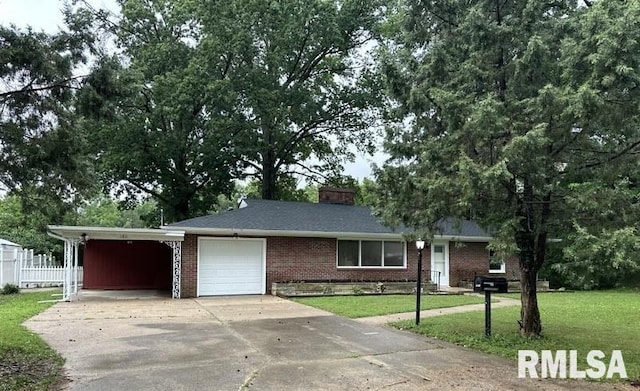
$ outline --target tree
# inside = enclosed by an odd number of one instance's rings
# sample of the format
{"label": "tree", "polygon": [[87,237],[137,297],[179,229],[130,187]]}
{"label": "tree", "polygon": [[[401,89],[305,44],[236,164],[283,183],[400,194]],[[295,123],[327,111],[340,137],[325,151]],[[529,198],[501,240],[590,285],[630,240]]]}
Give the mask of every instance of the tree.
{"label": "tree", "polygon": [[[144,2],[124,2],[120,19],[82,4],[72,13],[77,18],[91,18],[101,30],[110,33],[120,53],[103,57],[85,86],[83,112],[93,119],[99,167],[104,182],[124,193],[153,195],[167,211],[169,222],[212,211],[218,194],[231,194],[233,178],[255,177],[260,180],[262,197],[269,199],[284,197],[278,186],[290,182],[291,174],[300,173],[313,177],[324,175],[324,170],[337,170],[341,159],[350,156],[346,146],[356,141],[364,148],[370,147],[367,136],[374,112],[372,105],[380,97],[366,65],[351,56],[371,38],[376,19],[376,2],[356,0],[332,1],[218,1],[155,0]],[[321,163],[307,164],[312,157]]]}
{"label": "tree", "polygon": [[562,237],[561,248],[562,254],[548,268],[564,280],[563,285],[579,289],[603,289],[624,286],[636,286],[640,280],[640,234],[637,223],[640,219],[640,190],[638,186],[638,169],[634,170],[629,169],[625,178],[621,178],[615,183],[599,183],[593,179],[585,183],[575,185],[577,190],[568,200],[572,210],[576,211],[570,231]]}
{"label": "tree", "polygon": [[[236,110],[246,113],[244,120],[250,130],[251,146],[242,160],[249,174],[260,179],[262,199],[281,199],[279,183],[287,183],[279,178],[294,175],[303,175],[313,180],[337,174],[341,171],[341,160],[351,156],[347,146],[354,145],[366,150],[371,150],[370,127],[375,122],[376,108],[380,103],[379,90],[364,56],[358,54],[375,36],[379,2],[358,0],[308,1],[295,0],[270,2],[257,0],[231,2],[233,11],[232,17],[237,27],[234,38],[243,44],[237,53],[242,59],[234,84],[243,100]],[[215,22],[204,26],[213,38],[218,29],[218,19],[208,19]],[[312,157],[317,164],[308,163]]]}
{"label": "tree", "polygon": [[73,103],[80,76],[74,76],[74,68],[84,61],[84,52],[91,38],[82,34],[74,35],[62,32],[51,35],[29,29],[21,30],[13,26],[0,26],[0,77],[2,85],[0,89],[0,190],[20,195],[25,207],[38,210],[57,220],[64,214],[59,212],[92,184],[91,168],[86,157],[85,135],[79,125]]}
{"label": "tree", "polygon": [[62,247],[59,240],[49,237],[46,233],[46,225],[50,223],[49,217],[40,211],[32,210],[26,213],[24,209],[22,200],[17,195],[11,195],[0,198],[0,231],[2,234],[2,238],[15,242],[25,248],[32,249],[37,253],[50,253],[55,252],[58,256],[62,251]]}
{"label": "tree", "polygon": [[355,204],[363,206],[373,207],[377,204],[378,200],[378,191],[376,182],[374,180],[365,177],[359,183],[356,191]]}
{"label": "tree", "polygon": [[616,229],[602,229],[592,234],[586,227],[576,226],[576,232],[568,236],[569,244],[564,247],[564,261],[552,265],[553,269],[564,276],[571,286],[580,289],[608,289],[618,287],[639,287],[640,277],[640,245],[638,229],[632,226],[627,226]]}
{"label": "tree", "polygon": [[585,218],[574,202],[586,186],[593,190],[594,202],[605,204],[612,199],[599,189],[611,188],[630,172],[637,172],[640,140],[638,98],[639,44],[638,29],[629,28],[628,21],[640,21],[640,6],[634,3],[597,1],[590,7],[579,6],[573,1],[542,2],[535,0],[517,2],[412,0],[397,8],[400,16],[389,18],[390,22],[402,21],[402,29],[386,42],[382,55],[388,88],[396,103],[389,112],[399,121],[387,131],[385,147],[391,158],[376,174],[381,200],[376,209],[390,225],[405,224],[423,235],[432,235],[438,231],[438,221],[445,217],[472,218],[494,235],[498,249],[516,253],[519,258],[522,309],[519,329],[523,336],[538,336],[542,330],[535,285],[537,274],[546,259],[547,241],[571,232],[573,223]]}
{"label": "tree", "polygon": [[161,212],[158,210],[157,205],[153,200],[147,200],[139,203],[134,206],[124,203],[120,203],[113,199],[103,195],[98,196],[84,202],[78,209],[75,215],[74,224],[82,226],[118,227],[131,228],[139,228],[156,227],[160,225],[160,216]]}
{"label": "tree", "polygon": [[[218,194],[228,194],[232,188],[232,175],[239,155],[234,140],[240,129],[239,114],[233,113],[231,104],[237,97],[229,86],[225,60],[216,57],[222,52],[214,47],[202,45],[197,23],[187,2],[152,1],[122,3],[121,19],[114,23],[106,12],[94,10],[85,4],[69,13],[68,18],[91,19],[103,34],[110,33],[121,54],[104,54],[96,64],[81,93],[81,110],[91,123],[94,130],[91,137],[100,178],[105,187],[132,201],[152,195],[165,211],[167,221],[171,222],[207,213],[214,205]],[[220,45],[226,45],[229,41],[221,40]]]}

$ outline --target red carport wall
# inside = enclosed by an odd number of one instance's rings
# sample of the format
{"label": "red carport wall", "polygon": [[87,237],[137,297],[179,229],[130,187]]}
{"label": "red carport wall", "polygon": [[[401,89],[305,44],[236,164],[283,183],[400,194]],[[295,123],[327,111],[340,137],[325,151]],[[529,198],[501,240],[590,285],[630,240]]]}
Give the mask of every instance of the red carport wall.
{"label": "red carport wall", "polygon": [[145,289],[170,290],[172,283],[172,250],[168,245],[155,241],[88,240],[85,245],[83,260],[83,288],[88,289]]}

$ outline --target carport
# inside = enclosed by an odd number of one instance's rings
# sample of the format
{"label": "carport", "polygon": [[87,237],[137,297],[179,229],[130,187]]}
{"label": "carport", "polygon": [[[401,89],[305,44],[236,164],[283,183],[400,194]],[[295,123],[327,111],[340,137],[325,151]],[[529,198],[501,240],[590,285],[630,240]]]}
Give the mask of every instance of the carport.
{"label": "carport", "polygon": [[69,301],[78,293],[78,269],[80,244],[83,248],[84,287],[91,289],[170,289],[173,298],[180,298],[181,270],[181,253],[184,231],[177,230],[71,226],[48,226],[49,235],[64,241],[64,276],[62,300]]}

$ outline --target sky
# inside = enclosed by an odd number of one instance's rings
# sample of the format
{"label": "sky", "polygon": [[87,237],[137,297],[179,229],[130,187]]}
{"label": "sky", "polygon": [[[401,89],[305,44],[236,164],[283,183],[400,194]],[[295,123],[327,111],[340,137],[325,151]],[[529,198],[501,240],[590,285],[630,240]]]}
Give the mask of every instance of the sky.
{"label": "sky", "polygon": [[[13,24],[19,27],[24,27],[31,26],[35,31],[43,30],[49,33],[54,33],[64,26],[61,10],[64,1],[52,0],[0,0],[0,23],[3,25]],[[371,156],[366,156],[360,153],[356,153],[356,158],[355,162],[345,164],[345,174],[350,175],[360,180],[365,177],[371,177],[371,162],[380,165],[383,163],[385,156],[382,152],[378,152]],[[89,0],[88,2],[93,6],[97,8],[107,8],[114,11],[118,9],[115,0]]]}

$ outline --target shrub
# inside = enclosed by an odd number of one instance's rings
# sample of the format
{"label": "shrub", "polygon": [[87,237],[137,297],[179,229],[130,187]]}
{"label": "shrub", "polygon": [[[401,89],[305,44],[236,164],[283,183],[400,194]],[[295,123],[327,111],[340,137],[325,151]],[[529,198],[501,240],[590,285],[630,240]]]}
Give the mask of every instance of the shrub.
{"label": "shrub", "polygon": [[4,295],[18,294],[20,292],[20,288],[16,285],[14,284],[8,283],[4,285],[4,286],[0,292]]}

